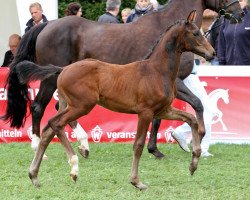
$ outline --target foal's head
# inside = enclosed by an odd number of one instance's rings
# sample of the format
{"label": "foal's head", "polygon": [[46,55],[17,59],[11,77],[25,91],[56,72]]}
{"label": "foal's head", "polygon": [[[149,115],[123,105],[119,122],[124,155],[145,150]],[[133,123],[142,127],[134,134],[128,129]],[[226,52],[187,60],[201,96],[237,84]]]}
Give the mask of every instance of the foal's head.
{"label": "foal's head", "polygon": [[203,57],[207,60],[211,60],[214,56],[215,52],[213,48],[210,44],[205,38],[202,34],[199,29],[195,24],[194,22],[196,17],[196,11],[192,11],[189,15],[187,19],[188,20],[182,20],[177,23],[171,30],[177,33],[176,38],[176,43],[178,44],[177,48],[182,52],[186,51],[190,51],[198,55]]}

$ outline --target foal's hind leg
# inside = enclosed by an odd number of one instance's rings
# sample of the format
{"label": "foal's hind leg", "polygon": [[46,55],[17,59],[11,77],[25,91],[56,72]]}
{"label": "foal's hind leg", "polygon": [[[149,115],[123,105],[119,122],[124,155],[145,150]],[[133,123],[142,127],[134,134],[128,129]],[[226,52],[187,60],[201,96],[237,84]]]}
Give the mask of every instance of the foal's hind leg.
{"label": "foal's hind leg", "polygon": [[75,134],[77,139],[80,143],[79,147],[78,145],[79,152],[84,158],[88,158],[89,154],[89,150],[88,135],[82,127],[77,121],[73,121],[75,122],[70,122],[69,124],[73,130]]}
{"label": "foal's hind leg", "polygon": [[66,107],[66,103],[60,97],[59,104],[60,102],[59,110],[66,108],[66,109],[49,121],[50,126],[57,135],[65,149],[69,159],[69,163],[71,167],[71,170],[70,175],[73,181],[76,181],[78,174],[79,169],[78,164],[78,158],[68,140],[64,132],[64,127],[70,122],[74,121],[84,115],[85,115],[90,112],[95,105],[96,103],[96,98],[91,99],[93,100],[93,101],[85,99],[87,105],[83,105],[85,104],[80,100],[78,98],[74,98],[74,95],[70,97],[68,97],[73,105],[75,105],[78,107],[67,105],[67,107]]}
{"label": "foal's hind leg", "polygon": [[40,184],[38,180],[38,174],[41,162],[45,151],[48,145],[51,141],[53,138],[55,134],[54,134],[52,129],[47,125],[44,129],[43,132],[42,138],[35,153],[35,156],[31,164],[29,171],[29,177],[31,180],[34,186],[40,186]]}
{"label": "foal's hind leg", "polygon": [[200,138],[200,134],[198,128],[198,124],[196,119],[193,115],[175,108],[171,107],[169,107],[169,109],[164,112],[163,112],[156,116],[162,119],[179,120],[184,121],[182,122],[187,122],[191,128],[192,132],[193,143],[192,160],[191,164],[189,169],[191,174],[192,175],[197,168],[199,158],[201,153]]}
{"label": "foal's hind leg", "polygon": [[152,153],[156,158],[160,159],[165,157],[165,155],[161,153],[158,149],[156,143],[157,145],[157,134],[160,126],[161,120],[159,119],[153,119],[152,123],[152,127],[150,132],[150,136],[147,147],[149,153]]}
{"label": "foal's hind leg", "polygon": [[[69,163],[72,168],[70,175],[73,181],[76,181],[78,174],[79,169],[78,164],[78,157],[75,153],[64,131],[65,126],[69,121],[74,120],[74,116],[73,119],[71,115],[70,109],[67,105],[63,98],[59,98],[59,111],[57,116],[50,120],[50,125],[54,131],[57,135],[65,149],[66,152],[69,159]],[[68,115],[69,117],[66,116]]]}
{"label": "foal's hind leg", "polygon": [[56,78],[52,77],[54,78],[47,79],[41,82],[39,91],[31,107],[32,117],[32,141],[31,146],[34,151],[36,151],[40,140],[40,125],[42,117],[44,113],[46,107],[50,101],[56,88]]}
{"label": "foal's hind leg", "polygon": [[[78,145],[79,152],[84,158],[88,158],[89,154],[89,150],[88,135],[82,127],[77,121],[74,121],[69,123],[70,126],[73,130],[75,134],[77,139],[80,143],[79,147]],[[59,108],[59,102],[57,102],[56,106],[55,106],[58,111]]]}
{"label": "foal's hind leg", "polygon": [[71,176],[74,181],[75,181],[78,175],[78,158],[75,154],[64,132],[64,128],[67,123],[60,121],[60,120],[64,114],[68,112],[68,110],[65,110],[60,113],[58,113],[55,117],[50,120],[49,120],[48,124],[44,129],[42,134],[42,138],[39,144],[34,158],[30,167],[29,176],[34,186],[38,186],[40,185],[37,177],[42,159],[44,153],[48,145],[51,141],[56,133],[59,139],[60,139],[66,150],[66,152],[69,158],[69,162],[72,168],[71,172]]}

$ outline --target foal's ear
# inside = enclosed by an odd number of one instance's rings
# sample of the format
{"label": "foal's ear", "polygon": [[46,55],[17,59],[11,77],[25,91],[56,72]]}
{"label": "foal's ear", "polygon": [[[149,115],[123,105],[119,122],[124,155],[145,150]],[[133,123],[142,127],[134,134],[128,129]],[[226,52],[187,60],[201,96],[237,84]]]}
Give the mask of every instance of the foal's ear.
{"label": "foal's ear", "polygon": [[189,23],[193,23],[195,21],[196,17],[196,10],[193,10],[189,15],[187,19],[188,24]]}

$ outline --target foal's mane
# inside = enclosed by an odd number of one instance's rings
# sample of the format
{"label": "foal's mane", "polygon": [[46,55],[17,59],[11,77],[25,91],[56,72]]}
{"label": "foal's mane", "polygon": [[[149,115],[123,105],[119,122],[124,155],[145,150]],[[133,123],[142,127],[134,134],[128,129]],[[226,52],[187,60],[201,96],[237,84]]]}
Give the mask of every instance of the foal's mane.
{"label": "foal's mane", "polygon": [[167,32],[168,31],[174,26],[178,24],[182,24],[180,23],[185,22],[187,21],[183,19],[181,20],[179,20],[175,22],[175,23],[167,27],[161,34],[157,39],[151,48],[146,55],[147,56],[144,56],[143,60],[149,59],[149,58],[152,54],[157,46],[161,40],[165,35]]}

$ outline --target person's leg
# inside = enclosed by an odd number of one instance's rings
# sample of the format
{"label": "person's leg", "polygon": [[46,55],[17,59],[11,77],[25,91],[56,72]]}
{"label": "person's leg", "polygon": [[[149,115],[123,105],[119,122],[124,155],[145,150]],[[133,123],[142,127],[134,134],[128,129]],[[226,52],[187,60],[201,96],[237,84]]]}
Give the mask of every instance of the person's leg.
{"label": "person's leg", "polygon": [[192,79],[188,79],[188,87],[201,101],[204,108],[204,115],[203,113],[204,118],[204,122],[206,131],[205,135],[202,140],[201,145],[202,154],[201,155],[202,157],[211,156],[213,155],[208,152],[209,148],[211,139],[211,132],[212,120],[213,116],[212,107],[210,103],[209,98],[206,91],[199,78],[197,75],[191,75],[192,77]]}
{"label": "person's leg", "polygon": [[177,141],[179,145],[184,151],[189,152],[190,152],[190,150],[186,141],[186,138],[187,134],[191,133],[191,128],[187,123],[183,123],[183,124],[179,126],[171,133],[173,138]]}
{"label": "person's leg", "polygon": [[213,116],[212,107],[210,103],[209,99],[207,95],[204,95],[202,99],[201,100],[204,107],[204,120],[206,132],[205,135],[202,140],[201,145],[202,154],[201,155],[202,157],[213,156],[213,155],[208,152],[211,140],[212,122]]}

